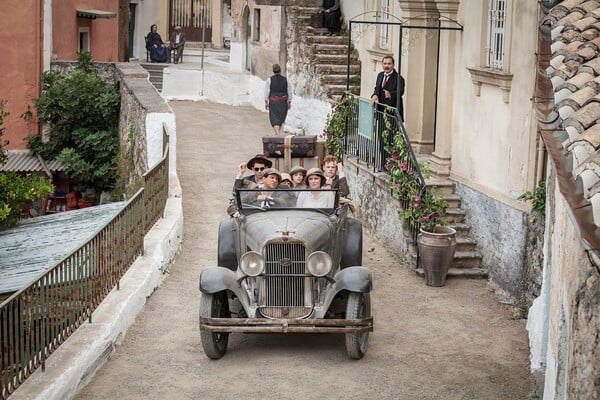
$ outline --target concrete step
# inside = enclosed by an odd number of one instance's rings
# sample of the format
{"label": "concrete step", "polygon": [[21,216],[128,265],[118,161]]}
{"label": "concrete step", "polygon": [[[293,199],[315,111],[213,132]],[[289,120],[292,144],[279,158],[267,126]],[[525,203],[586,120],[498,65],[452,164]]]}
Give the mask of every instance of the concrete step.
{"label": "concrete step", "polygon": [[456,248],[455,246],[456,251],[463,252],[472,252],[476,251],[476,249],[477,241],[474,239],[470,237],[461,236],[457,236],[455,237],[456,241]]}
{"label": "concrete step", "polygon": [[318,43],[313,45],[314,53],[337,54],[343,54],[347,56],[348,50],[347,44],[339,44],[335,43],[335,44],[324,43],[322,44]]}
{"label": "concrete step", "polygon": [[438,193],[443,194],[454,194],[455,186],[453,182],[447,179],[438,179],[432,178],[430,179],[426,179],[426,187],[435,189]]}
{"label": "concrete step", "polygon": [[324,33],[320,34],[309,34],[307,37],[308,43],[313,44],[331,44],[348,45],[348,36],[344,35],[332,36],[326,36],[327,31],[325,28]]}
{"label": "concrete step", "polygon": [[[456,268],[450,267],[448,271],[447,277],[453,277],[474,278],[487,279],[488,275],[488,271],[482,268]],[[418,268],[414,271],[420,276],[424,276],[424,272],[422,268]]]}
{"label": "concrete step", "polygon": [[451,264],[451,267],[458,268],[481,268],[481,262],[482,258],[481,254],[477,251],[455,251],[454,257]]}
{"label": "concrete step", "polygon": [[453,193],[443,193],[442,196],[447,202],[449,207],[456,208],[460,208],[462,201],[462,199],[460,195]]}
{"label": "concrete step", "polygon": [[[348,69],[346,61],[342,64],[320,64],[316,65],[316,70],[322,75],[333,75],[346,74]],[[360,72],[360,65],[356,64],[350,64],[350,74],[356,74]]]}
{"label": "concrete step", "polygon": [[[344,74],[331,74],[321,75],[321,82],[324,84],[338,85],[342,84],[345,85],[346,83],[347,78],[346,73],[342,73]],[[351,74],[349,78],[350,78],[350,82],[358,77],[358,75]]]}
{"label": "concrete step", "polygon": [[[310,58],[317,64],[335,64],[348,65],[348,58],[346,54],[332,54],[320,53],[316,53]],[[360,64],[356,56],[351,56],[350,60],[350,64]]]}
{"label": "concrete step", "polygon": [[[343,85],[327,85],[327,93],[331,96],[337,95],[340,96],[346,91],[346,86],[345,84]],[[350,92],[358,95],[360,92],[360,88],[355,86],[350,86]]]}
{"label": "concrete step", "polygon": [[465,217],[465,211],[459,208],[448,207],[446,210],[446,215],[443,219],[447,224],[463,222]]}
{"label": "concrete step", "polygon": [[457,222],[453,223],[449,223],[447,226],[451,227],[456,230],[456,237],[469,237],[471,228],[471,226],[463,222]]}

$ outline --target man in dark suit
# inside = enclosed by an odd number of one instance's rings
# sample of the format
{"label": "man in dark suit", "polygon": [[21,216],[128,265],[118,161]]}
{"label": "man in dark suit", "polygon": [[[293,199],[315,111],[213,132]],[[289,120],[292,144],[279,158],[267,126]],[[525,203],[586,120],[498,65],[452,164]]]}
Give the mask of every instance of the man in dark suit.
{"label": "man in dark suit", "polygon": [[182,56],[185,44],[186,39],[185,37],[185,33],[182,32],[182,28],[179,25],[174,28],[175,30],[171,35],[170,39],[169,50],[175,52],[173,61],[176,65],[178,63]]}
{"label": "man in dark suit", "polygon": [[375,88],[371,98],[371,104],[378,103],[378,110],[383,111],[386,107],[382,106],[381,104],[396,108],[397,107],[400,115],[404,121],[403,112],[403,104],[402,97],[404,93],[405,82],[403,77],[394,69],[395,62],[393,56],[386,56],[382,60],[383,70],[377,76]]}
{"label": "man in dark suit", "polygon": [[[392,114],[396,107],[403,122],[404,120],[402,95],[404,94],[405,80],[394,68],[395,62],[393,56],[389,55],[382,58],[383,71],[377,75],[376,84],[371,99],[371,105],[377,104],[377,111]],[[377,145],[380,159],[379,162],[375,161],[376,166],[381,170],[386,163],[386,159],[388,155],[385,150],[385,145],[392,143],[394,137],[387,137],[387,143],[384,143],[383,132],[385,126],[385,122],[382,114],[378,113],[376,117]]]}

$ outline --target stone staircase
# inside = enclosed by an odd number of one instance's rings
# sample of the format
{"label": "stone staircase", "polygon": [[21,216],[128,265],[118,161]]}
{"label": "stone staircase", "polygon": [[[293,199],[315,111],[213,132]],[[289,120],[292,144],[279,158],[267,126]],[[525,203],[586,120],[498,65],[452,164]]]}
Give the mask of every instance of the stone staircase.
{"label": "stone staircase", "polygon": [[[295,67],[297,71],[310,69],[310,74],[317,82],[320,94],[328,98],[338,100],[346,89],[346,83],[348,59],[348,37],[346,25],[342,23],[342,30],[338,36],[327,36],[327,28],[316,28],[311,25],[311,18],[321,12],[321,8],[307,5],[290,6],[289,17],[293,19],[298,30],[295,34],[297,39],[297,43],[301,47],[300,51],[305,52],[301,60],[295,60],[296,63],[307,65]],[[350,53],[350,92],[357,94],[360,90],[360,61],[355,50]]]}
{"label": "stone staircase", "polygon": [[149,74],[149,80],[158,91],[162,91],[163,81],[163,69],[171,64],[159,63],[139,63]]}
{"label": "stone staircase", "polygon": [[[488,278],[488,271],[482,266],[482,255],[477,250],[477,241],[469,235],[471,227],[465,221],[465,210],[461,208],[461,197],[455,193],[455,184],[449,179],[436,176],[426,181],[427,188],[439,194],[448,202],[447,214],[445,218],[448,226],[456,229],[456,245],[454,257],[447,276],[458,276],[476,278]],[[416,260],[417,246],[410,239],[409,253],[413,262],[411,263],[416,266]],[[420,275],[424,275],[423,269],[417,267],[416,272]]]}

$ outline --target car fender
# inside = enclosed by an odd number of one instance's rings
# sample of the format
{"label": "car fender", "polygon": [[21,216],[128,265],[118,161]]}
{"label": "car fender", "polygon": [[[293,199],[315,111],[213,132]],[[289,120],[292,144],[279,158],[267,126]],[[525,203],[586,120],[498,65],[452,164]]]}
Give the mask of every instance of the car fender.
{"label": "car fender", "polygon": [[352,266],[339,271],[334,275],[333,280],[335,281],[329,288],[323,303],[323,310],[326,311],[329,307],[335,296],[340,292],[346,290],[351,292],[368,293],[372,290],[372,273],[368,268],[360,266]]}
{"label": "car fender", "polygon": [[342,250],[341,255],[340,268],[346,268],[352,266],[362,265],[362,249],[363,241],[362,226],[361,222],[353,218],[348,218],[343,241],[341,243]]}
{"label": "car fender", "polygon": [[244,305],[249,303],[248,295],[239,284],[234,272],[227,268],[216,266],[212,267],[208,267],[201,271],[199,282],[199,288],[202,293],[211,294],[217,293],[225,290],[229,290],[233,292]]}
{"label": "car fender", "polygon": [[218,266],[225,267],[233,271],[237,269],[236,239],[236,232],[237,228],[234,218],[229,218],[221,221],[219,225],[218,242]]}

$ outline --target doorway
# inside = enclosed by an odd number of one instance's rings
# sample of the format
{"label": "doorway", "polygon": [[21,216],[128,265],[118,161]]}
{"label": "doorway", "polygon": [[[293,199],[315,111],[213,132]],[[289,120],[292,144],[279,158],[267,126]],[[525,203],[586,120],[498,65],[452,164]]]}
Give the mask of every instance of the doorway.
{"label": "doorway", "polygon": [[211,0],[171,0],[170,3],[169,14],[170,12],[169,37],[173,33],[175,26],[181,26],[187,41],[201,42],[204,38],[204,42],[212,43],[212,23]]}

